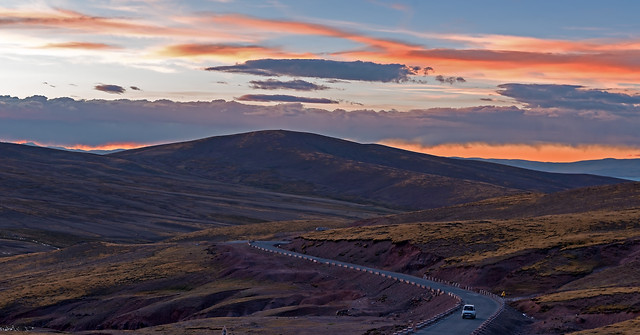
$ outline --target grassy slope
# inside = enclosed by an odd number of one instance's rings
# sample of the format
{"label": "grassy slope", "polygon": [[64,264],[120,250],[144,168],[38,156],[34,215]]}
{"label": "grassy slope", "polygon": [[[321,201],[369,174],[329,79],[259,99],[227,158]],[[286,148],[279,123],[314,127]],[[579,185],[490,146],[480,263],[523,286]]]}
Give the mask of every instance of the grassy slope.
{"label": "grassy slope", "polygon": [[570,335],[599,335],[604,334],[627,335],[636,335],[640,334],[640,317],[625,321],[602,327],[570,333]]}
{"label": "grassy slope", "polygon": [[199,241],[203,240],[210,241],[256,240],[281,240],[282,238],[312,231],[319,227],[332,229],[346,227],[352,221],[344,220],[296,220],[294,221],[278,221],[237,226],[219,227],[207,229],[191,233],[181,234],[169,240],[172,241]]}
{"label": "grassy slope", "polygon": [[640,236],[640,208],[621,211],[606,211],[544,216],[533,218],[502,220],[491,220],[417,223],[356,227],[309,233],[302,237],[311,240],[379,240],[389,240],[396,243],[405,242],[421,245],[427,245],[433,243],[460,247],[443,249],[449,263],[474,264],[486,264],[517,255],[528,250],[539,249],[561,248],[566,250],[594,245],[623,241]]}
{"label": "grassy slope", "polygon": [[[535,194],[491,200],[439,210],[402,214],[368,222],[395,223],[352,227],[321,232],[311,232],[302,236],[309,242],[301,246],[312,254],[315,247],[333,241],[335,250],[343,243],[339,257],[355,257],[365,262],[368,258],[383,263],[383,258],[363,255],[373,252],[384,255],[388,252],[371,248],[377,244],[366,241],[391,241],[398,255],[388,258],[386,262],[415,273],[425,272],[448,279],[491,289],[498,293],[505,290],[508,297],[515,299],[514,306],[540,320],[536,325],[540,333],[557,334],[588,328],[596,328],[640,315],[640,208],[638,204],[640,184],[636,183],[593,189],[582,189],[544,196]],[[487,215],[475,220],[445,220],[443,213],[466,217],[483,212]],[[545,215],[544,208],[552,212],[562,208],[566,214]],[[421,222],[424,217],[438,217],[441,221]],[[628,328],[636,323],[629,321],[619,326]],[[601,208],[584,212],[584,208]],[[493,215],[506,219],[489,219]],[[530,215],[529,210],[539,215]]]}
{"label": "grassy slope", "polygon": [[[69,331],[109,329],[109,334],[121,334],[127,329],[136,329],[135,334],[202,334],[221,329],[225,325],[236,332],[268,334],[289,334],[310,333],[304,330],[325,323],[316,333],[349,331],[361,334],[374,327],[390,333],[417,314],[428,316],[454,303],[446,296],[434,297],[423,290],[368,274],[331,267],[314,265],[304,261],[257,251],[244,245],[216,245],[193,242],[127,245],[96,242],[68,247],[61,250],[2,258],[0,264],[0,325],[33,326]],[[338,310],[348,310],[349,317],[335,317]]]}

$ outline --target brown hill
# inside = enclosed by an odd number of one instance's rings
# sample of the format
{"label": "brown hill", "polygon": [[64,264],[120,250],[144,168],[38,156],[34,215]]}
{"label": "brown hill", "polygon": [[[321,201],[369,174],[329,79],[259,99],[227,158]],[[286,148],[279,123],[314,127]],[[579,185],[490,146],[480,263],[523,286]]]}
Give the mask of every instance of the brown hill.
{"label": "brown hill", "polygon": [[383,217],[367,219],[356,222],[355,225],[395,224],[417,222],[435,222],[465,220],[496,219],[510,219],[551,215],[577,213],[585,213],[595,211],[614,211],[635,208],[640,208],[640,182],[628,182],[613,185],[593,186],[546,194],[538,193],[532,193],[501,197],[463,204],[434,209],[403,213]]}
{"label": "brown hill", "polygon": [[434,208],[527,191],[550,192],[585,186],[618,183],[618,179],[587,175],[571,175],[540,172],[484,162],[452,159],[416,153],[373,144],[361,144],[314,134],[286,131],[281,130],[256,132],[227,136],[222,136],[181,143],[156,146],[116,153],[109,156],[121,158],[177,173],[193,175],[211,180],[234,183],[297,194],[311,194],[364,203],[373,203],[407,209]]}
{"label": "brown hill", "polygon": [[13,144],[0,143],[0,234],[0,238],[19,240],[25,243],[34,240],[42,243],[62,246],[89,239],[104,239],[112,241],[151,241],[165,238],[179,232],[188,232],[217,226],[297,219],[355,219],[392,212],[386,209],[309,196],[291,195],[239,185],[227,184],[187,174],[179,175],[114,157],[71,152]]}

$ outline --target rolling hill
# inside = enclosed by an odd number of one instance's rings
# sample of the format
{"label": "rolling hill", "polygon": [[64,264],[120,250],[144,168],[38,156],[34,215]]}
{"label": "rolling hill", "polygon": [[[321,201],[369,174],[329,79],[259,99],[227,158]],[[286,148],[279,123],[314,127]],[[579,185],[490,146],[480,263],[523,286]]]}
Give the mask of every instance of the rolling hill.
{"label": "rolling hill", "polygon": [[490,163],[446,158],[416,153],[374,144],[361,144],[314,134],[279,130],[254,132],[236,135],[213,137],[194,141],[148,147],[115,153],[108,156],[123,159],[176,173],[193,175],[210,180],[239,184],[289,193],[321,196],[362,203],[371,203],[403,209],[416,209],[433,208],[528,191],[551,192],[586,186],[618,183],[618,179],[587,175],[570,175],[539,172]]}
{"label": "rolling hill", "polygon": [[286,194],[233,184],[222,183],[186,174],[174,174],[148,166],[113,157],[2,143],[0,148],[0,238],[29,241],[62,246],[93,239],[120,242],[142,242],[159,240],[181,233],[219,226],[297,219],[313,219],[340,220],[366,217],[393,212],[384,208],[357,204],[316,197]]}
{"label": "rolling hill", "polygon": [[312,134],[283,131],[262,131],[130,150],[104,156],[11,144],[0,144],[0,238],[64,246],[87,240],[105,240],[117,242],[144,242],[162,240],[175,234],[222,226],[288,220],[354,220],[395,213],[400,209],[424,209],[458,204],[528,191],[549,192],[583,186],[617,183],[616,179],[585,175],[568,175],[545,173],[487,163],[441,158],[375,145],[366,145]]}

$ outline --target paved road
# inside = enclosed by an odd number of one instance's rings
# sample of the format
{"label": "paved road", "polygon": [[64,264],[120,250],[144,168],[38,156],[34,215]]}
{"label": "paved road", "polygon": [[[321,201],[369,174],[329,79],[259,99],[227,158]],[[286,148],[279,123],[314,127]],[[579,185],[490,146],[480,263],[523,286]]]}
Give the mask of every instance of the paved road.
{"label": "paved road", "polygon": [[470,334],[492,315],[501,308],[500,303],[489,297],[475,292],[452,286],[439,282],[416,277],[405,274],[371,268],[359,265],[302,254],[289,251],[278,248],[277,245],[289,243],[285,241],[251,241],[250,245],[273,251],[282,252],[295,257],[304,257],[311,261],[339,266],[348,268],[359,269],[381,275],[402,280],[412,284],[423,285],[430,287],[436,290],[440,289],[448,293],[452,293],[460,297],[465,304],[474,304],[477,311],[477,317],[475,320],[465,319],[461,319],[460,312],[458,311],[443,319],[439,322],[415,332],[415,334],[432,335],[451,335],[462,334],[466,335]]}

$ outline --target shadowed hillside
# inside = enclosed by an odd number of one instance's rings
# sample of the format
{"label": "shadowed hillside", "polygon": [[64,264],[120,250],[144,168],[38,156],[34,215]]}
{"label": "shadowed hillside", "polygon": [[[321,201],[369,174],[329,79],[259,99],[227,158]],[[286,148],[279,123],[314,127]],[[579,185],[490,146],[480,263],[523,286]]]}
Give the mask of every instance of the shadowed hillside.
{"label": "shadowed hillside", "polygon": [[[193,231],[217,226],[297,219],[349,219],[360,218],[392,212],[386,209],[308,196],[291,195],[239,185],[226,184],[187,174],[172,173],[118,158],[10,144],[0,144],[0,238],[23,242],[13,248],[28,249],[24,244],[34,242],[63,246],[93,239],[115,241],[151,241],[166,238],[176,233]],[[35,250],[41,249],[42,244],[35,244]]]}
{"label": "shadowed hillside", "polygon": [[382,204],[399,208],[415,209],[440,207],[526,191],[551,192],[585,186],[617,183],[617,179],[585,175],[566,175],[540,172],[483,162],[452,159],[416,153],[373,144],[361,144],[313,134],[287,131],[262,131],[235,135],[215,137],[188,142],[156,146],[115,153],[109,156],[125,159],[175,172],[184,173],[222,182],[229,182],[297,194],[312,194],[359,202]]}

